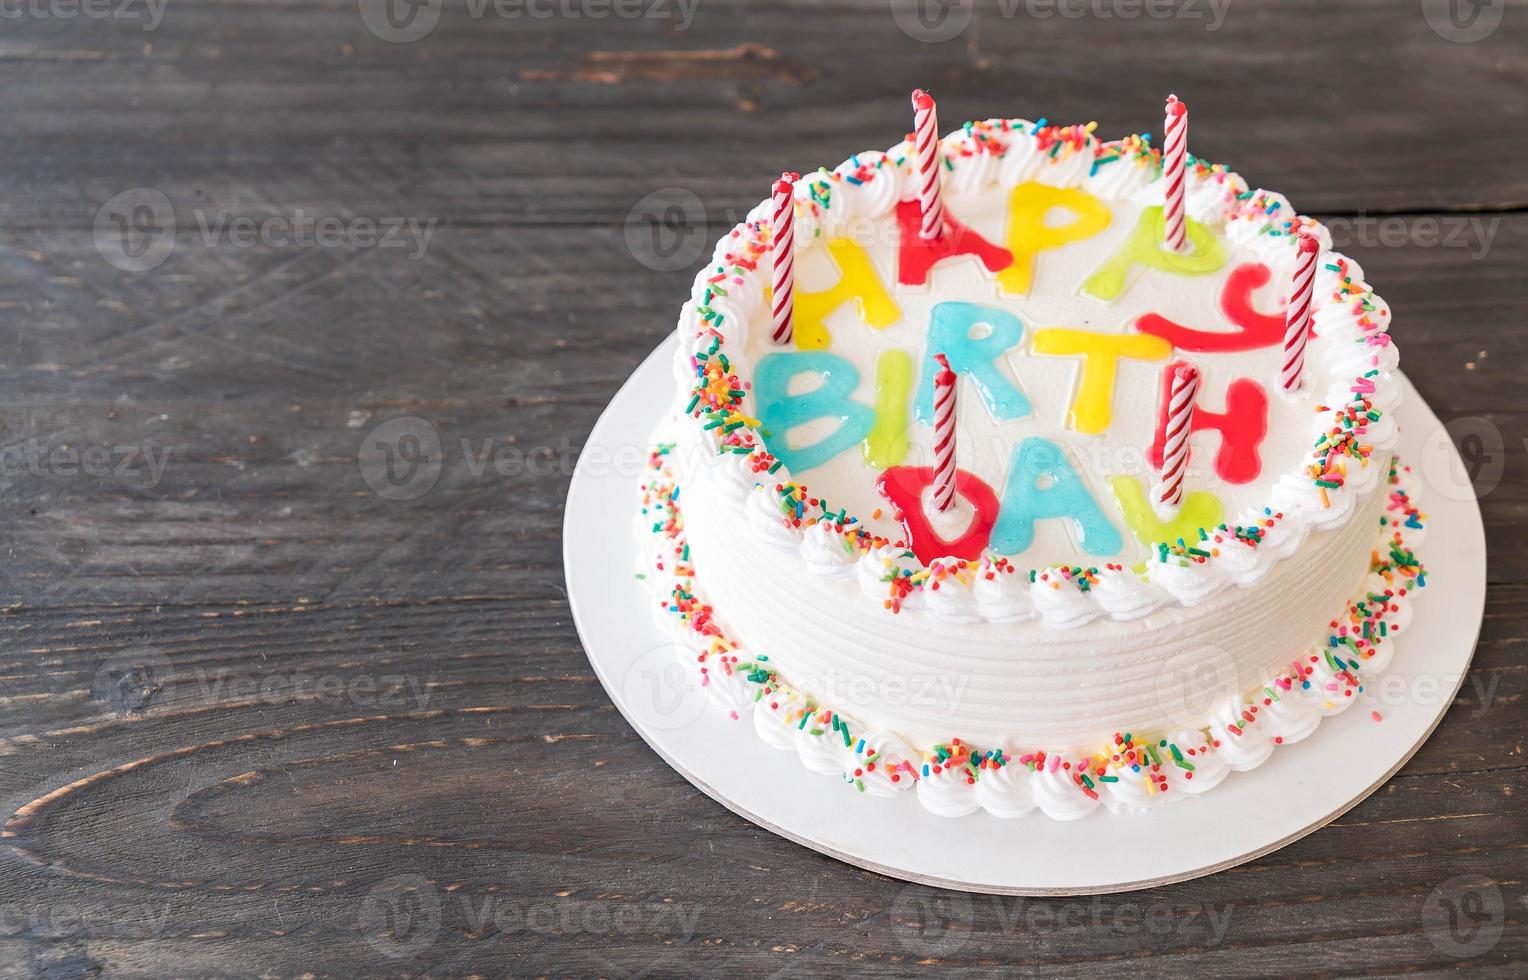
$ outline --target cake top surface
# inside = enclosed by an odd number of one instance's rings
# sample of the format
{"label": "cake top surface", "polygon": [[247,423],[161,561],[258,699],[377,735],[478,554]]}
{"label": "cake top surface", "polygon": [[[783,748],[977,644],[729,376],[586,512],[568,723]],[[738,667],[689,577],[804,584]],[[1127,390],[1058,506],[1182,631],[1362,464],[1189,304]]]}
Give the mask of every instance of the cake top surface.
{"label": "cake top surface", "polygon": [[[921,236],[912,143],[860,154],[795,182],[795,336],[783,345],[770,335],[770,247],[775,231],[768,201],[720,242],[682,317],[679,371],[692,392],[686,411],[747,493],[748,520],[777,524],[822,562],[850,561],[872,552],[892,567],[891,599],[944,576],[1059,575],[1082,592],[1132,591],[1138,582],[1155,581],[1185,599],[1215,573],[1246,578],[1274,558],[1264,539],[1340,520],[1369,453],[1393,439],[1389,313],[1352,260],[1329,251],[1330,236],[1276,193],[1252,189],[1234,172],[1190,158],[1186,178],[1188,248],[1179,254],[1161,248],[1164,183],[1160,155],[1143,135],[1101,143],[1091,129],[1004,118],[969,124],[942,140],[946,237],[932,243]],[[1162,469],[1173,370],[1187,362],[1200,376],[1181,508],[1152,506]],[[935,357],[944,353],[957,375],[957,504],[947,513],[932,507]],[[1312,327],[1301,386],[1289,393],[1281,386],[1286,313],[1302,233],[1318,241]]]}

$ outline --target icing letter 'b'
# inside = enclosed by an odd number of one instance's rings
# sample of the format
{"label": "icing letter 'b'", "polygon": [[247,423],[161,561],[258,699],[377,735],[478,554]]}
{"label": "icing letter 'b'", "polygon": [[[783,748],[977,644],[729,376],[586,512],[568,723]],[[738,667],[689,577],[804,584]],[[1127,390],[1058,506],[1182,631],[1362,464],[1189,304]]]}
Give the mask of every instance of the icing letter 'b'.
{"label": "icing letter 'b'", "polygon": [[[1031,288],[1038,253],[1094,236],[1107,227],[1112,217],[1110,209],[1092,195],[1075,188],[1060,188],[1027,181],[1015,187],[1010,197],[1010,209],[1006,242],[1014,257],[1013,264],[999,274],[998,279],[1005,292],[1027,295]],[[1075,217],[1070,223],[1054,227],[1047,224],[1048,213],[1057,208],[1071,212]]]}
{"label": "icing letter 'b'", "polygon": [[[859,373],[850,362],[834,355],[818,351],[776,353],[763,358],[756,369],[754,394],[758,405],[766,448],[794,473],[810,470],[860,443],[872,429],[875,413],[871,408],[849,398],[859,384]],[[792,449],[789,444],[788,432],[792,429],[823,418],[837,418],[840,423],[834,431],[811,445]],[[790,395],[790,382],[800,374],[819,374],[823,378],[820,386],[804,394]]]}
{"label": "icing letter 'b'", "polygon": [[935,531],[923,505],[923,493],[934,481],[933,467],[898,467],[887,469],[878,484],[878,492],[893,504],[904,527],[909,544],[918,560],[926,564],[938,558],[951,557],[968,560],[979,559],[987,546],[992,527],[999,510],[998,500],[992,488],[979,478],[960,469],[956,473],[956,491],[971,507],[973,514],[968,528],[955,540],[946,540]]}
{"label": "icing letter 'b'", "polygon": [[1185,218],[1191,250],[1183,253],[1171,252],[1161,245],[1164,234],[1164,220],[1161,206],[1144,208],[1136,226],[1119,250],[1084,283],[1082,289],[1085,294],[1106,302],[1116,299],[1124,290],[1128,273],[1136,265],[1184,276],[1196,276],[1208,274],[1223,266],[1227,258],[1223,246],[1212,231],[1191,218]]}
{"label": "icing letter 'b'", "polygon": [[1137,479],[1127,476],[1111,477],[1110,485],[1126,522],[1139,542],[1148,547],[1164,542],[1171,543],[1181,539],[1190,544],[1199,542],[1199,529],[1215,528],[1223,518],[1223,506],[1217,497],[1205,491],[1193,491],[1186,494],[1175,518],[1170,522],[1160,521],[1149,500],[1146,489]]}
{"label": "icing letter 'b'", "polygon": [[[1068,517],[1073,523],[1078,546],[1089,555],[1102,556],[1117,554],[1123,544],[1120,534],[1104,514],[1082,479],[1055,443],[1040,437],[1028,437],[1016,448],[1012,457],[1001,512],[992,532],[991,547],[994,552],[1005,555],[1017,555],[1030,547],[1034,537],[1034,521]],[[1039,485],[1043,478],[1047,485]]]}
{"label": "icing letter 'b'", "polygon": [[799,349],[823,349],[829,346],[831,338],[825,322],[831,314],[847,303],[854,302],[860,319],[871,327],[883,329],[900,318],[900,310],[886,290],[866,252],[861,246],[848,239],[836,239],[828,243],[827,248],[840,273],[840,278],[836,284],[824,291],[810,292],[797,288],[795,292],[793,322],[794,340]]}
{"label": "icing letter 'b'", "polygon": [[[1000,422],[1026,416],[1032,411],[1028,399],[998,368],[997,358],[1020,343],[1025,325],[1018,317],[1004,310],[963,302],[942,302],[932,309],[916,412],[919,421],[933,424],[934,377],[939,369],[934,357],[939,353],[945,354],[953,371],[970,378],[991,415]],[[990,326],[991,334],[978,340],[971,337],[971,329],[979,324]]]}
{"label": "icing letter 'b'", "polygon": [[1084,360],[1069,415],[1068,424],[1075,431],[1091,434],[1102,433],[1112,421],[1112,400],[1119,360],[1123,358],[1146,360],[1164,360],[1171,355],[1171,345],[1160,338],[1143,334],[1108,334],[1050,327],[1036,332],[1032,347],[1033,353],[1067,356],[1082,356]]}

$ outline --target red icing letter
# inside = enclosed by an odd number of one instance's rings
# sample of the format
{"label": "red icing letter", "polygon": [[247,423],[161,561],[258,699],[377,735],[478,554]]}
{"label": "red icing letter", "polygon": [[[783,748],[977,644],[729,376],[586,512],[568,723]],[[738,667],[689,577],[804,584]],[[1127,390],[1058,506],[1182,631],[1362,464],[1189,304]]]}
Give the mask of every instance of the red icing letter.
{"label": "red icing letter", "polygon": [[[1226,411],[1222,413],[1209,412],[1196,402],[1191,431],[1213,429],[1221,434],[1221,444],[1214,461],[1216,473],[1229,484],[1245,484],[1259,476],[1261,465],[1258,449],[1267,431],[1267,397],[1262,385],[1242,377],[1229,385],[1226,396]],[[1155,436],[1147,456],[1151,466],[1161,468],[1173,374],[1180,361],[1166,366],[1162,374],[1162,388]]]}
{"label": "red icing letter", "polygon": [[1252,294],[1268,282],[1270,275],[1268,267],[1260,263],[1250,263],[1237,267],[1228,275],[1219,300],[1225,318],[1240,329],[1233,331],[1203,331],[1186,327],[1155,313],[1144,314],[1134,324],[1139,332],[1161,337],[1180,350],[1195,352],[1240,352],[1281,344],[1286,330],[1285,313],[1263,314],[1253,309],[1251,303]]}
{"label": "red icing letter", "polygon": [[920,237],[921,211],[918,200],[899,202],[896,211],[899,233],[898,282],[905,285],[920,285],[926,283],[930,268],[937,262],[956,255],[969,254],[976,255],[989,271],[996,273],[1012,264],[1013,256],[1007,249],[995,246],[953,218],[947,209],[945,213],[945,233],[940,239],[924,239]]}
{"label": "red icing letter", "polygon": [[974,512],[969,528],[957,539],[948,541],[939,536],[929,521],[922,503],[923,491],[932,484],[935,475],[932,467],[897,466],[886,469],[878,482],[877,491],[892,503],[903,526],[912,550],[920,562],[926,564],[938,558],[951,557],[967,560],[979,559],[986,548],[1001,505],[993,489],[978,477],[963,470],[956,471],[956,492],[971,505]]}

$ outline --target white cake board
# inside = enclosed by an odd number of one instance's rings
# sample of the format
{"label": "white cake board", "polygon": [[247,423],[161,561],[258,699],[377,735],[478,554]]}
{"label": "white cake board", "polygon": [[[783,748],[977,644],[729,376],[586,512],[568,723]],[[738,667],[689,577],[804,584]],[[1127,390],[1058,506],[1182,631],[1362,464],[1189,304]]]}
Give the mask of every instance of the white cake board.
{"label": "white cake board", "polygon": [[1128,891],[1210,874],[1273,851],[1325,825],[1367,797],[1403,765],[1437,726],[1465,677],[1482,622],[1485,592],[1484,534],[1479,509],[1461,475],[1466,470],[1438,421],[1408,381],[1403,383],[1400,455],[1418,474],[1419,505],[1428,518],[1428,534],[1418,551],[1428,570],[1428,586],[1416,594],[1415,616],[1385,673],[1406,679],[1405,687],[1326,719],[1306,741],[1278,748],[1264,765],[1249,773],[1233,773],[1213,791],[1141,814],[1111,814],[1101,808],[1085,819],[1062,823],[1037,812],[1009,821],[980,812],[953,820],[928,813],[911,792],[880,798],[856,793],[839,778],[811,772],[792,753],[771,748],[758,737],[749,718],[737,722],[710,704],[677,661],[675,634],[661,628],[648,585],[635,579],[637,490],[650,434],[674,397],[672,336],[642,364],[611,402],[590,435],[570,488],[565,517],[564,551],[570,606],[594,671],[624,717],[664,760],[709,797],[769,831],[850,864],[901,879],[967,891],[1024,895],[1072,895]]}

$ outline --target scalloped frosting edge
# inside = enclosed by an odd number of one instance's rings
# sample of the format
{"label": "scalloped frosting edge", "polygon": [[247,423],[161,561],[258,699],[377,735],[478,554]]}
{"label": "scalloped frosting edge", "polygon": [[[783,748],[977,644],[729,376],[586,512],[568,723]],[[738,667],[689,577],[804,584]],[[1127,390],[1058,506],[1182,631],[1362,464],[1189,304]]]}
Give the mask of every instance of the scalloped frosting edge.
{"label": "scalloped frosting edge", "polygon": [[641,540],[657,544],[638,573],[657,593],[659,621],[677,632],[708,700],[737,721],[751,716],[757,735],[776,749],[796,752],[802,764],[817,772],[837,776],[859,792],[885,796],[912,790],[930,813],[954,817],[983,810],[1002,818],[1020,817],[1037,810],[1056,820],[1080,819],[1102,807],[1112,812],[1143,812],[1183,797],[1210,791],[1233,771],[1248,771],[1262,764],[1278,746],[1304,740],[1325,717],[1351,709],[1369,682],[1387,668],[1395,652],[1390,640],[1411,623],[1411,592],[1426,586],[1426,573],[1414,550],[1426,535],[1425,515],[1416,507],[1416,478],[1397,460],[1392,460],[1369,575],[1322,641],[1292,655],[1288,669],[1219,706],[1208,725],[1148,736],[1122,731],[1094,750],[980,748],[958,738],[916,750],[894,732],[864,730],[856,720],[790,686],[764,652],[751,652],[730,637],[696,585],[684,533],[680,486],[669,462],[672,443],[658,443],[650,454],[636,530]]}

